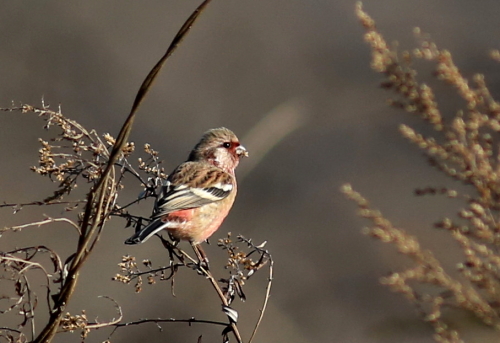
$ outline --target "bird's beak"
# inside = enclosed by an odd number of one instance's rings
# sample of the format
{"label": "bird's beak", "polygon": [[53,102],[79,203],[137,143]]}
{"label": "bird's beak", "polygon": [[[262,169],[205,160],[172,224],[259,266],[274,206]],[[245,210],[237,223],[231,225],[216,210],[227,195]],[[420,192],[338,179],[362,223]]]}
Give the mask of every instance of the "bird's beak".
{"label": "bird's beak", "polygon": [[249,157],[248,152],[245,147],[244,147],[240,145],[236,148],[236,152],[239,157]]}

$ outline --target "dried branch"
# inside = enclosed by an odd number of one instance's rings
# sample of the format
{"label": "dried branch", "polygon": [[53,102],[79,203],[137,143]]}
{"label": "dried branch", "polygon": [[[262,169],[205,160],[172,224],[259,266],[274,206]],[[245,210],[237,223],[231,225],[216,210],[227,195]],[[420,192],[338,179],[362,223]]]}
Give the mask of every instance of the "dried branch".
{"label": "dried branch", "polygon": [[50,224],[57,222],[64,222],[69,224],[76,229],[78,234],[80,234],[80,228],[76,223],[71,220],[67,218],[62,217],[60,218],[54,218],[48,217],[48,218],[41,221],[28,223],[26,224],[8,227],[0,229],[0,233],[11,230],[14,231],[19,231],[25,228],[32,227],[34,226],[39,227],[43,225]]}

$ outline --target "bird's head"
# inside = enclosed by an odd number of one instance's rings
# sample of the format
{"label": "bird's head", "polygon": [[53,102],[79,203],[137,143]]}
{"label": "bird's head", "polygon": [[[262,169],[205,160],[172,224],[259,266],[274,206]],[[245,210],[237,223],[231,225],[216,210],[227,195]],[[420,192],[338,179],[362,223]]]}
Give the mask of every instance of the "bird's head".
{"label": "bird's head", "polygon": [[234,172],[234,170],[237,166],[241,157],[248,157],[248,152],[240,143],[236,135],[229,129],[222,127],[209,130],[204,134],[199,142],[192,151],[188,159],[190,161],[205,161],[223,169],[228,172]]}

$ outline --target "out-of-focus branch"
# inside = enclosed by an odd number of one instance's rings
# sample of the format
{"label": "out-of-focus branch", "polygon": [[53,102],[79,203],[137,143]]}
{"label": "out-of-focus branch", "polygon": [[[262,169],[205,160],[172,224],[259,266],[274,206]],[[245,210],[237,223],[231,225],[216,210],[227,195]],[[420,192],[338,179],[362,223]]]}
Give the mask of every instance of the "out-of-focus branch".
{"label": "out-of-focus branch", "polygon": [[275,146],[287,136],[293,132],[304,126],[307,122],[306,108],[303,102],[299,99],[292,99],[279,105],[262,118],[247,134],[242,140],[247,146],[251,147],[251,158],[239,167],[238,177],[241,181],[248,175]]}

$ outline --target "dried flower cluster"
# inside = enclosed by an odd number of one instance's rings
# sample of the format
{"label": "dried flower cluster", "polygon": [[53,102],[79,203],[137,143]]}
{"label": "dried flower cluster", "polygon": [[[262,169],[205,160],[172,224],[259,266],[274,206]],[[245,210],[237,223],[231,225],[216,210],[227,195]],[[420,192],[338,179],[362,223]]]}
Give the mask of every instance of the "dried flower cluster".
{"label": "dried flower cluster", "polygon": [[78,330],[81,331],[81,337],[82,339],[86,338],[90,330],[88,327],[88,320],[84,310],[80,315],[71,315],[70,313],[66,313],[63,317],[60,324],[60,329],[64,332],[73,332]]}
{"label": "dried flower cluster", "polygon": [[[230,232],[227,237],[219,240],[217,245],[227,251],[228,255],[228,261],[226,267],[229,271],[229,278],[225,279],[221,279],[218,281],[224,285],[223,292],[229,304],[234,300],[235,294],[244,302],[246,297],[243,291],[243,287],[248,279],[257,271],[266,265],[270,261],[271,257],[267,251],[263,249],[267,242],[266,241],[256,247],[251,241],[240,235],[234,243]],[[244,252],[240,246],[242,244],[251,250]]]}
{"label": "dried flower cluster", "polygon": [[[371,18],[358,3],[356,13],[366,31],[365,38],[372,50],[372,68],[384,76],[383,87],[396,93],[397,98],[390,101],[392,105],[414,114],[430,124],[435,132],[434,137],[426,137],[406,125],[401,126],[401,134],[425,152],[431,164],[448,176],[470,187],[467,194],[445,188],[429,187],[415,191],[417,195],[438,194],[466,199],[467,207],[457,210],[457,219],[445,218],[436,223],[436,227],[448,231],[462,249],[464,258],[457,266],[462,278],[454,278],[448,274],[430,250],[423,249],[415,237],[394,226],[378,211],[371,208],[367,200],[346,184],[341,191],[358,204],[360,216],[369,219],[373,225],[363,230],[367,235],[396,246],[399,252],[411,258],[415,266],[383,278],[382,283],[402,294],[422,311],[425,320],[434,327],[436,342],[461,342],[460,334],[443,317],[442,310],[446,307],[457,307],[469,311],[488,325],[500,329],[500,238],[500,155],[498,134],[500,130],[500,105],[490,94],[483,75],[474,75],[471,82],[464,77],[454,63],[450,52],[440,49],[416,28],[415,33],[421,45],[412,52],[406,51],[399,54],[390,49]],[[465,103],[465,108],[457,113],[453,118],[445,120],[440,112],[432,89],[416,79],[417,72],[412,68],[412,59],[424,59],[435,63],[435,76],[452,87]],[[439,291],[433,292],[419,285],[435,285]]]}
{"label": "dried flower cluster", "polygon": [[[63,116],[60,110],[56,112],[43,105],[41,109],[29,105],[25,105],[20,108],[12,108],[8,110],[19,110],[23,112],[34,112],[46,121],[44,128],[48,129],[53,126],[58,127],[61,131],[58,137],[49,142],[40,139],[39,161],[37,166],[32,167],[33,171],[41,175],[45,175],[60,183],[54,195],[43,201],[48,202],[61,199],[65,194],[69,194],[77,185],[77,181],[80,177],[90,182],[94,182],[99,179],[108,162],[109,154],[108,147],[113,145],[115,141],[111,135],[105,133],[102,140],[95,130],[88,131],[80,124]],[[134,143],[128,143],[122,148],[123,158],[128,157],[134,150]]]}

